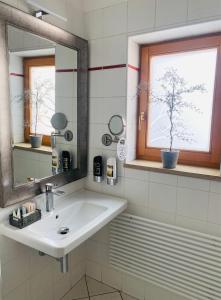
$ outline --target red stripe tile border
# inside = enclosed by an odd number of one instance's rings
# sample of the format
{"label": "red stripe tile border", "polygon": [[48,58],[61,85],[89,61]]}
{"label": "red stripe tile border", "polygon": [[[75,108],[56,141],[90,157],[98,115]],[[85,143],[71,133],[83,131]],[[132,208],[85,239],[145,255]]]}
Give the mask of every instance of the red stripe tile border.
{"label": "red stripe tile border", "polygon": [[56,72],[60,73],[61,72],[77,72],[77,69],[57,69]]}
{"label": "red stripe tile border", "polygon": [[109,65],[105,66],[91,67],[88,68],[89,72],[90,71],[106,70],[111,69],[122,68],[126,67],[126,64],[119,64],[115,65]]}
{"label": "red stripe tile border", "polygon": [[130,68],[136,71],[139,71],[139,67],[136,67],[132,65],[128,64],[128,68]]}
{"label": "red stripe tile border", "polygon": [[105,66],[91,67],[88,68],[89,71],[107,70],[109,69],[124,68],[127,66],[132,69],[136,71],[139,71],[139,67],[136,67],[132,65],[128,64],[129,65],[125,64],[118,64],[116,65],[109,65]]}
{"label": "red stripe tile border", "polygon": [[104,71],[106,69],[108,69],[122,68],[126,67],[126,64],[119,64],[117,65],[113,65],[103,66]]}
{"label": "red stripe tile border", "polygon": [[90,67],[89,66],[88,71],[94,71],[101,70],[104,68],[102,67]]}
{"label": "red stripe tile border", "polygon": [[[134,70],[139,71],[139,68],[129,64],[128,65],[126,64],[118,64],[114,65],[108,65],[104,66],[90,67],[89,66],[88,71],[92,71],[107,70],[111,69],[124,68],[128,66],[130,68]],[[77,69],[58,69],[55,71],[59,73],[66,72],[76,72],[79,70]]]}
{"label": "red stripe tile border", "polygon": [[24,75],[22,74],[11,72],[10,75],[11,76],[24,77]]}

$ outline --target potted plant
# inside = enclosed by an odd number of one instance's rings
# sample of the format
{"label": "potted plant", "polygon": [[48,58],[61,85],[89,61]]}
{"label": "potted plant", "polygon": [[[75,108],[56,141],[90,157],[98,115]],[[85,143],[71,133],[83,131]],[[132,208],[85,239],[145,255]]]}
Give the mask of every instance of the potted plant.
{"label": "potted plant", "polygon": [[42,142],[42,136],[41,134],[37,134],[37,130],[39,117],[39,107],[41,100],[39,97],[39,93],[31,93],[31,101],[33,106],[34,104],[35,110],[35,115],[33,119],[34,131],[34,133],[30,134],[30,143],[32,148],[38,148],[41,146]]}
{"label": "potted plant", "polygon": [[41,117],[45,117],[46,111],[45,113],[43,109],[42,111],[41,105],[46,105],[47,102],[47,110],[50,106],[50,94],[53,89],[53,87],[50,81],[46,80],[41,80],[39,79],[34,85],[32,89],[33,90],[29,90],[25,91],[25,100],[27,100],[29,104],[32,108],[32,120],[31,118],[33,132],[29,135],[30,139],[30,143],[32,148],[38,148],[40,147],[42,143],[42,139],[43,135],[37,133],[38,129],[39,121]]}
{"label": "potted plant", "polygon": [[187,94],[191,94],[197,91],[201,93],[205,91],[205,87],[201,84],[189,86],[184,79],[185,78],[180,77],[176,69],[170,67],[159,80],[160,84],[160,93],[157,94],[151,91],[150,100],[153,102],[162,104],[165,106],[166,112],[169,122],[168,134],[169,142],[169,149],[161,149],[161,157],[163,164],[164,168],[172,169],[176,167],[179,156],[179,150],[173,148],[174,142],[174,138],[176,138],[184,141],[191,142],[191,135],[185,128],[183,121],[180,116],[184,109],[188,109],[200,112],[199,108],[198,108],[192,103],[183,99]]}

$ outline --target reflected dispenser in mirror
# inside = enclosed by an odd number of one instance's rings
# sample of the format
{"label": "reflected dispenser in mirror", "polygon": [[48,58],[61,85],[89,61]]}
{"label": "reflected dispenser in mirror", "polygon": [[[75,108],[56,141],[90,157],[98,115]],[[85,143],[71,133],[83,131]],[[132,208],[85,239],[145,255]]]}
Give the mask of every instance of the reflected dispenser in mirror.
{"label": "reflected dispenser in mirror", "polygon": [[117,181],[117,169],[116,158],[112,157],[107,159],[107,167],[106,172],[107,180],[107,184],[112,186],[116,185]]}

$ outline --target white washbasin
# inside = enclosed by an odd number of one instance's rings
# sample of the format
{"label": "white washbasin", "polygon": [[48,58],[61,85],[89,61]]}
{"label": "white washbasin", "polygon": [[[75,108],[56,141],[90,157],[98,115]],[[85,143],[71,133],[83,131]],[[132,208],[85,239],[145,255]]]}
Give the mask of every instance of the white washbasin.
{"label": "white washbasin", "polygon": [[[5,236],[40,251],[57,258],[63,257],[95,233],[123,211],[126,209],[127,201],[123,199],[101,194],[83,190],[83,191],[76,192],[65,197],[57,197],[55,200],[55,210],[50,213],[44,213],[41,220],[23,229],[18,229],[10,225],[6,219],[0,226],[0,233]],[[63,235],[59,233],[60,227],[68,227],[69,231],[67,234]],[[42,202],[42,207],[45,205]]]}

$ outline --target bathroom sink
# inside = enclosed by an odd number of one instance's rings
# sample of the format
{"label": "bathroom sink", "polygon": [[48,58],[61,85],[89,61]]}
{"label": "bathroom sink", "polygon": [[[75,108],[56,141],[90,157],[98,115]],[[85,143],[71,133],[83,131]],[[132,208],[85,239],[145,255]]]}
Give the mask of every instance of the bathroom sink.
{"label": "bathroom sink", "polygon": [[[55,200],[55,209],[49,213],[44,212],[41,220],[34,223],[23,229],[18,229],[10,225],[6,219],[0,226],[0,233],[5,236],[54,257],[59,258],[64,256],[90,237],[114,218],[126,209],[127,201],[123,199],[101,194],[83,190],[63,197],[57,197]],[[41,202],[41,208],[45,205],[44,201]]]}

